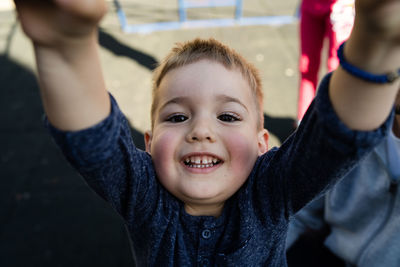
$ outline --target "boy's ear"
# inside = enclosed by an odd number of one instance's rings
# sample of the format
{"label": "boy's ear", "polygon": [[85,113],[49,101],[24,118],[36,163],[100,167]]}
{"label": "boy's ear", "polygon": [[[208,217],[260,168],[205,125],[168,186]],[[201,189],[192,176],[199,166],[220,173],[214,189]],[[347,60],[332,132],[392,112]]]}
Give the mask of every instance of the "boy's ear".
{"label": "boy's ear", "polygon": [[146,152],[151,153],[151,146],[152,136],[152,132],[150,131],[146,131],[144,135],[145,146]]}
{"label": "boy's ear", "polygon": [[262,129],[258,134],[258,140],[259,156],[260,156],[268,151],[268,146],[269,134],[267,130],[266,129]]}

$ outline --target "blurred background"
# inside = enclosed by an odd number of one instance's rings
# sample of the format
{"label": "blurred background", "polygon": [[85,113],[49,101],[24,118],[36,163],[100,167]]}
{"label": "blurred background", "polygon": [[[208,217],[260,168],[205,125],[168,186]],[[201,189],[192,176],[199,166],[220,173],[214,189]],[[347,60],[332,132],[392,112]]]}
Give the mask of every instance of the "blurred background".
{"label": "blurred background", "polygon": [[[43,114],[35,73],[32,45],[22,32],[16,18],[12,1],[0,0],[0,198],[0,267],[33,266],[133,266],[129,241],[122,221],[103,200],[96,196],[64,159],[43,127]],[[243,0],[242,18],[278,16],[287,16],[295,18],[290,22],[261,25],[218,27],[189,27],[184,24],[178,29],[160,30],[163,22],[179,22],[178,0],[123,0],[119,2],[124,12],[127,25],[138,26],[151,23],[154,31],[128,33],[123,31],[115,2],[108,0],[109,10],[101,24],[99,38],[101,57],[107,86],[116,99],[130,122],[135,143],[143,148],[143,132],[150,128],[151,71],[176,42],[186,41],[198,37],[213,37],[231,46],[257,66],[261,70],[265,97],[264,104],[265,126],[271,133],[270,147],[279,145],[292,131],[297,108],[298,74],[298,23],[295,15],[299,4],[298,0]],[[234,17],[235,7],[190,8],[187,12],[187,20],[199,20],[230,19]]]}

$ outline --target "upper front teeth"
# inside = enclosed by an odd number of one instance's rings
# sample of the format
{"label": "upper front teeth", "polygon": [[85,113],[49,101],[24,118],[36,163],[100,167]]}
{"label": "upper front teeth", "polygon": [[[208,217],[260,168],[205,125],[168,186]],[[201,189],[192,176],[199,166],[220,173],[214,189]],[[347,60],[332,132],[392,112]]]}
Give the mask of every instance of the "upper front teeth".
{"label": "upper front teeth", "polygon": [[216,164],[219,160],[215,158],[208,156],[201,156],[203,157],[197,156],[193,156],[185,159],[185,163],[188,164],[190,163],[195,164]]}

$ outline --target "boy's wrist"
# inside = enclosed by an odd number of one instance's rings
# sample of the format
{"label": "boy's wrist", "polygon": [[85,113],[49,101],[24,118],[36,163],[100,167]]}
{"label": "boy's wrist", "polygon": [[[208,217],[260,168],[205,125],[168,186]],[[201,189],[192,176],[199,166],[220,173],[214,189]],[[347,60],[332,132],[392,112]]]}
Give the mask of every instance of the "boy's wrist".
{"label": "boy's wrist", "polygon": [[37,43],[33,43],[36,55],[38,56],[42,56],[44,55],[52,57],[56,56],[64,59],[67,61],[84,56],[85,54],[94,49],[97,49],[98,43],[98,36],[97,31],[89,35],[79,38],[63,38],[54,44],[53,45],[49,45]]}
{"label": "boy's wrist", "polygon": [[351,36],[347,42],[343,52],[344,56],[349,63],[368,72],[379,74],[391,73],[400,69],[400,43],[391,42],[377,37],[374,33],[368,32],[368,29],[363,30],[359,28],[354,29]]}
{"label": "boy's wrist", "polygon": [[390,72],[383,74],[373,73],[366,71],[362,68],[353,65],[349,63],[344,55],[344,47],[346,43],[345,42],[340,45],[340,46],[337,52],[337,54],[340,64],[340,66],[350,74],[352,75],[368,82],[379,83],[383,84],[384,83],[391,83],[395,81],[399,78],[400,78],[400,68]]}

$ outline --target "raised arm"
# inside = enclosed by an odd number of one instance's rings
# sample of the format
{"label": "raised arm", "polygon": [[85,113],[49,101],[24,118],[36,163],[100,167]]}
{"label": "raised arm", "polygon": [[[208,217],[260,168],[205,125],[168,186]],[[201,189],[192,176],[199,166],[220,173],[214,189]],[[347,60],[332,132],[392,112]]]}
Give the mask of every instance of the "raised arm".
{"label": "raised arm", "polygon": [[93,125],[105,118],[108,114],[110,109],[110,102],[105,87],[98,54],[97,33],[97,25],[106,11],[106,6],[103,0],[15,0],[16,7],[21,24],[26,34],[33,42],[42,97],[44,108],[50,122],[56,127],[63,130],[79,130]]}
{"label": "raised arm", "polygon": [[[356,0],[356,13],[355,22],[352,34],[344,47],[344,57],[350,64],[364,71],[374,74],[383,74],[399,70],[400,66],[400,0]],[[340,119],[350,128],[356,130],[370,130],[378,128],[384,121],[387,117],[392,107],[397,92],[400,87],[400,78],[391,83],[380,84],[365,81],[350,74],[340,66],[333,74],[330,85],[330,97],[334,108]]]}

